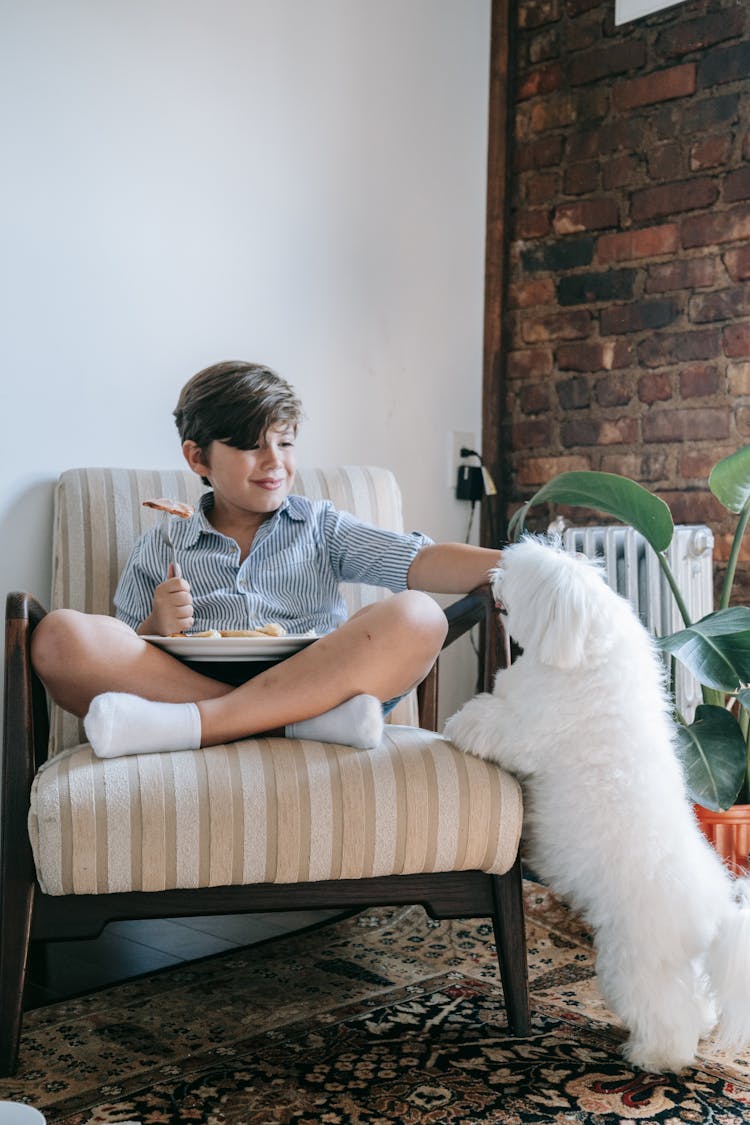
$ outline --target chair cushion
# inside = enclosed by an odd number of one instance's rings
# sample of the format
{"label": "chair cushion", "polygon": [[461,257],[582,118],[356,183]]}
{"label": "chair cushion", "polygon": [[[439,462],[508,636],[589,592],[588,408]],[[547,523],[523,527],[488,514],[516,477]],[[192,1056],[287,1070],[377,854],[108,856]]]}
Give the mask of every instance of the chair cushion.
{"label": "chair cushion", "polygon": [[366,752],[320,742],[271,738],[250,739],[197,751],[143,755],[106,760],[95,758],[88,743],[73,747],[48,760],[36,776],[32,790],[29,826],[39,883],[49,895],[100,893],[262,883],[280,883],[475,869],[502,875],[513,864],[520,838],[522,811],[519,783],[495,765],[461,753],[439,735],[412,727],[390,726],[378,749]]}

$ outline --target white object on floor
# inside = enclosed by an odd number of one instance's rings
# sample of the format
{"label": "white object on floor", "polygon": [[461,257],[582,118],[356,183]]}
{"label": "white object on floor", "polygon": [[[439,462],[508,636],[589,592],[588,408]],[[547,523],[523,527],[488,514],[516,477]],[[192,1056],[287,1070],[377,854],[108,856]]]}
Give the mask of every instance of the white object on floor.
{"label": "white object on floor", "polygon": [[0,1101],[0,1125],[45,1125],[47,1119],[35,1108],[25,1103],[6,1101]]}

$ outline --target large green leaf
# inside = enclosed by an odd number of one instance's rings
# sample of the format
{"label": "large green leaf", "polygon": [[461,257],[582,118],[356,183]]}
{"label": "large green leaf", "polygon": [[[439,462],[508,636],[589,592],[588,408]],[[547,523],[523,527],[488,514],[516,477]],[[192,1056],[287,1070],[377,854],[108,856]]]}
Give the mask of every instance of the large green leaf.
{"label": "large green leaf", "polygon": [[541,503],[554,503],[591,508],[605,513],[633,527],[640,532],[658,553],[665,551],[672,539],[674,526],[669,508],[662,500],[629,478],[610,473],[580,471],[562,473],[543,486],[514,516],[509,529],[512,535],[517,535],[522,528],[528,509]]}
{"label": "large green leaf", "polygon": [[725,810],[734,803],[744,780],[746,753],[745,743],[735,718],[723,708],[701,704],[696,710],[696,719],[691,725],[678,727],[677,751],[682,763],[690,796],[694,802],[711,810]]}
{"label": "large green leaf", "polygon": [[750,498],[750,446],[746,446],[716,463],[709,476],[709,487],[714,495],[724,507],[733,512],[740,513]]}
{"label": "large green leaf", "polygon": [[669,636],[657,640],[657,645],[663,650],[672,654],[684,664],[701,684],[722,691],[733,692],[750,682],[750,608],[742,606],[716,611],[687,628]]}

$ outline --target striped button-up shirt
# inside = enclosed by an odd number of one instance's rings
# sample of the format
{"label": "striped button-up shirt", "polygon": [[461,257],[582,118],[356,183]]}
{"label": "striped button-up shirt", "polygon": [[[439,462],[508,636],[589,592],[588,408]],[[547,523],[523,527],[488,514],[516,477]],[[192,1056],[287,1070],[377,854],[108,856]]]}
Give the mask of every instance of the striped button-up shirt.
{"label": "striped button-up shirt", "polygon": [[[406,588],[408,568],[418,552],[433,541],[420,533],[404,534],[375,528],[334,507],[330,502],[292,495],[259,527],[247,557],[242,562],[237,542],[213,529],[206,515],[213,503],[213,492],[204,494],[199,507],[190,519],[171,518],[171,534],[183,576],[190,585],[194,611],[194,630],[251,628],[277,620],[291,633],[327,633],[341,625],[348,613],[338,585],[343,581],[384,587],[396,592]],[[154,590],[167,576],[171,554],[158,526],[143,534],[134,548],[119,581],[114,600],[117,617],[136,629],[151,612]]]}

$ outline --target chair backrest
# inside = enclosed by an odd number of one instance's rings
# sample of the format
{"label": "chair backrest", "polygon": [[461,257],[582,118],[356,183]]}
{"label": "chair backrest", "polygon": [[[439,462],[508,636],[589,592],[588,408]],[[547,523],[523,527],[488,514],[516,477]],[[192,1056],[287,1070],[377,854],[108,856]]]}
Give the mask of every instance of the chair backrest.
{"label": "chair backrest", "polygon": [[[53,541],[53,579],[51,608],[65,607],[98,614],[112,614],[112,601],[118,577],[137,538],[157,520],[158,514],[142,505],[143,500],[165,495],[195,505],[204,489],[198,476],[187,470],[150,470],[115,468],[70,469],[62,474],[56,487]],[[350,512],[364,521],[391,530],[404,530],[400,491],[393,473],[382,468],[345,466],[328,469],[298,469],[294,491],[314,499],[330,499],[337,508]],[[77,718],[52,706],[50,755],[86,739]],[[389,594],[376,587],[348,585],[341,587],[350,613]],[[416,723],[416,710],[413,695],[393,710],[391,722]]]}

